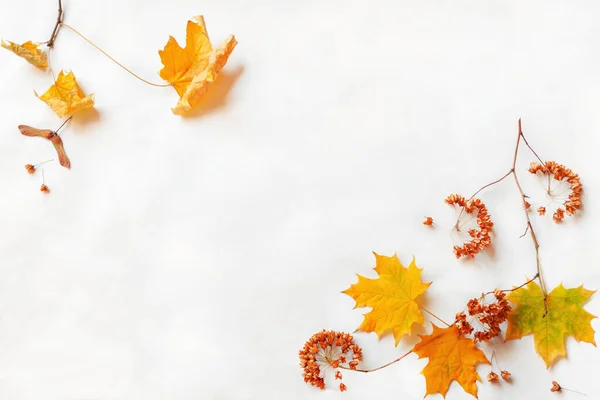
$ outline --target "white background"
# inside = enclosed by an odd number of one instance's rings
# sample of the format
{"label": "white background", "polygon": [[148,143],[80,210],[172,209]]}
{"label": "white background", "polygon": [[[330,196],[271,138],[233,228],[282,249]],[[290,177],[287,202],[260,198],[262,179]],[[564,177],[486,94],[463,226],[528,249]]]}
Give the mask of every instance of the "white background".
{"label": "white background", "polygon": [[[407,264],[414,255],[426,281],[434,281],[424,299],[427,307],[448,321],[480,292],[520,284],[535,272],[534,253],[529,236],[519,239],[525,227],[517,190],[509,180],[482,194],[495,223],[494,252],[471,262],[456,261],[452,253],[453,210],[442,202],[448,193],[469,194],[509,170],[520,116],[528,139],[544,159],[556,159],[580,173],[585,190],[585,212],[557,227],[549,218],[534,217],[547,284],[600,288],[598,244],[600,174],[597,159],[600,142],[600,58],[598,49],[600,6],[597,1],[408,1],[302,0],[138,1],[112,0],[85,2],[64,0],[65,20],[137,73],[160,84],[158,51],[171,35],[184,42],[186,20],[204,13],[211,40],[219,42],[232,32],[240,42],[220,78],[190,118],[170,114],[178,96],[172,88],[154,88],[135,80],[69,31],[61,31],[52,54],[53,69],[72,69],[86,92],[95,94],[97,110],[77,115],[61,134],[73,165],[70,172],[53,163],[44,167],[51,195],[39,193],[40,175],[28,176],[23,165],[55,157],[50,143],[20,136],[18,124],[55,129],[61,122],[32,92],[42,93],[52,78],[2,49],[0,56],[0,398],[9,400],[100,399],[104,400],[205,399],[423,399],[425,380],[419,372],[427,362],[412,355],[392,367],[370,374],[345,373],[346,394],[332,388],[322,392],[303,383],[296,353],[310,336],[323,328],[353,332],[367,310],[353,310],[354,301],[340,292],[356,281],[355,273],[373,277],[374,252],[398,256]],[[502,367],[513,372],[514,384],[479,384],[480,399],[544,399],[558,396],[550,392],[551,380],[600,399],[599,351],[591,345],[567,339],[568,358],[549,371],[534,350],[532,336],[520,340],[483,347],[488,356],[495,347]],[[0,1],[0,37],[18,42],[47,40],[57,14],[53,0]],[[364,349],[364,369],[382,365],[411,348],[430,323],[394,347],[390,335],[378,341],[375,334],[356,333],[356,340]],[[517,166],[534,205],[544,201],[542,185],[524,171],[532,156],[524,150]],[[447,399],[472,399],[454,382]],[[427,214],[440,224],[433,231],[420,224]],[[586,305],[591,314],[600,314],[598,295]],[[568,391],[561,398],[584,398]],[[490,368],[478,367],[483,378]]]}

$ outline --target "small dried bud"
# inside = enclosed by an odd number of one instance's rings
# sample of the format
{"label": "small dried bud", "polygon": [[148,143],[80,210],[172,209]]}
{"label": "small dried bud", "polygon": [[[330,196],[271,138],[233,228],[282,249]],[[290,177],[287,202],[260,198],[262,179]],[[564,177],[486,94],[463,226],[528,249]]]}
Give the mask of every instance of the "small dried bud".
{"label": "small dried bud", "polygon": [[562,208],[558,208],[555,212],[553,216],[553,219],[555,223],[559,223],[560,222],[564,219],[565,213],[565,212]]}
{"label": "small dried bud", "polygon": [[562,389],[560,385],[555,381],[552,381],[552,385],[551,392],[560,392]]}
{"label": "small dried bud", "polygon": [[336,371],[335,375],[335,379],[337,379],[341,380],[342,379],[342,375],[340,371]]}
{"label": "small dried bud", "polygon": [[433,222],[433,221],[432,217],[424,217],[426,218],[423,223],[424,225],[428,226],[432,226]]}
{"label": "small dried bud", "polygon": [[40,188],[40,191],[46,194],[49,194],[50,190],[45,184],[42,184]]}
{"label": "small dried bud", "polygon": [[537,210],[537,211],[540,216],[544,216],[546,212],[546,208],[542,206],[540,206]]}
{"label": "small dried bud", "polygon": [[510,381],[511,377],[511,373],[505,370],[503,370],[501,371],[501,375],[503,379],[503,380],[508,381],[506,382]]}
{"label": "small dried bud", "polygon": [[524,206],[526,210],[529,210],[531,206],[531,204],[529,202],[525,201],[524,202]]}
{"label": "small dried bud", "polygon": [[341,383],[340,384],[339,389],[340,387],[340,392],[343,392],[347,390],[347,388],[345,384]]}
{"label": "small dried bud", "polygon": [[25,167],[25,168],[29,174],[34,174],[36,170],[35,166],[30,164],[26,164]]}
{"label": "small dried bud", "polygon": [[497,373],[491,372],[487,375],[487,379],[489,383],[490,382],[494,383],[498,382],[498,375],[496,374]]}

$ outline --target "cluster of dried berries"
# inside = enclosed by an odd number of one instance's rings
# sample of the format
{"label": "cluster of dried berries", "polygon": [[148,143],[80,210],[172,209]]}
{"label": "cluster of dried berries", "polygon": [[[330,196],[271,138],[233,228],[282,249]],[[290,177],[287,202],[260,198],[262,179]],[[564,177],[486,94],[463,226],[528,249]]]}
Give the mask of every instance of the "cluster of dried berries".
{"label": "cluster of dried berries", "polygon": [[[490,382],[494,383],[499,382],[498,375],[492,371],[488,374],[487,378],[488,382]],[[505,370],[501,370],[501,376],[504,381],[509,382],[511,378],[511,373]]]}
{"label": "cluster of dried berries", "polygon": [[467,214],[476,214],[478,229],[470,229],[468,232],[472,240],[466,242],[461,246],[454,246],[454,253],[456,258],[465,257],[471,258],[481,251],[488,247],[491,243],[491,239],[490,235],[493,225],[486,206],[480,199],[475,198],[467,200],[463,196],[456,194],[450,194],[445,200],[446,204],[460,206]]}
{"label": "cluster of dried berries", "polygon": [[[506,294],[497,288],[494,292],[496,302],[489,304],[482,304],[480,299],[475,298],[469,301],[467,305],[469,315],[477,319],[484,329],[474,333],[474,342],[488,342],[494,337],[498,335],[501,331],[500,326],[507,318],[508,314],[512,309],[506,298]],[[471,334],[474,330],[473,326],[468,321],[465,313],[461,312],[456,315],[456,322],[460,333],[464,335]]]}
{"label": "cluster of dried berries", "polygon": [[428,226],[432,226],[433,222],[433,221],[432,217],[424,217],[426,218],[423,222],[424,225]]}
{"label": "cluster of dried berries", "polygon": [[[303,375],[304,381],[321,389],[325,388],[324,376],[327,368],[330,367],[334,369],[341,367],[347,369],[356,370],[358,364],[362,359],[362,349],[353,342],[353,336],[347,333],[324,330],[313,335],[305,344],[302,350],[299,351],[300,365],[304,370]],[[340,371],[336,370],[335,375],[335,379],[342,379],[342,375]],[[341,382],[339,388],[342,392],[346,390],[346,386]]]}
{"label": "cluster of dried berries", "polygon": [[[570,169],[565,166],[552,161],[548,161],[543,164],[536,162],[532,162],[530,165],[529,172],[533,174],[540,173],[553,175],[554,180],[561,181],[566,180],[570,187],[570,192],[568,198],[564,203],[564,209],[559,207],[553,215],[553,220],[556,222],[560,222],[564,219],[565,213],[570,216],[575,214],[575,212],[581,208],[581,203],[582,185],[580,182],[579,176]],[[545,208],[541,207],[537,211],[541,215],[545,215]]]}

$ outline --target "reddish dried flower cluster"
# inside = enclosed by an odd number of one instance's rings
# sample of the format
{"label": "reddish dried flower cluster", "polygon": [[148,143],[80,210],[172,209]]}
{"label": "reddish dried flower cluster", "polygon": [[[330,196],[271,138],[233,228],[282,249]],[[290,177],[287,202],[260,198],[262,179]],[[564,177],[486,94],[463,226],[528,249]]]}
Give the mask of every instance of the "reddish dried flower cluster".
{"label": "reddish dried flower cluster", "polygon": [[36,170],[34,165],[28,164],[27,165],[26,163],[25,168],[29,174],[34,174]]}
{"label": "reddish dried flower cluster", "polygon": [[[488,382],[496,383],[499,382],[499,378],[497,374],[492,371],[487,375],[487,378]],[[507,382],[510,381],[511,377],[511,373],[505,370],[501,370],[501,376],[503,380]]]}
{"label": "reddish dried flower cluster", "polygon": [[[362,359],[362,349],[353,342],[353,336],[347,333],[324,330],[313,335],[305,344],[302,350],[299,351],[300,365],[304,370],[303,375],[304,381],[321,389],[325,388],[324,376],[326,368],[330,367],[335,369],[341,366],[348,369],[356,370],[358,364]],[[342,379],[342,373],[336,370],[335,375],[335,379]],[[339,388],[343,392],[348,388],[341,382]]]}
{"label": "reddish dried flower cluster", "polygon": [[565,166],[552,161],[548,161],[543,164],[536,162],[532,162],[530,165],[529,172],[533,174],[540,172],[544,174],[551,174],[555,180],[560,181],[566,180],[566,181],[570,186],[570,192],[568,198],[564,203],[564,209],[559,207],[553,215],[553,221],[558,222],[563,221],[565,213],[570,216],[575,214],[577,210],[581,209],[581,196],[583,189],[578,175]]}
{"label": "reddish dried flower cluster", "polygon": [[476,214],[478,229],[470,229],[468,232],[472,240],[466,242],[461,246],[454,246],[454,253],[456,258],[465,257],[471,258],[486,248],[491,244],[491,239],[490,235],[493,225],[486,206],[481,200],[475,198],[467,200],[463,196],[456,194],[451,194],[444,201],[450,205],[456,205],[462,208],[467,214]]}
{"label": "reddish dried flower cluster", "polygon": [[544,216],[546,212],[546,208],[542,206],[540,206],[537,210],[537,211],[540,216]]}
{"label": "reddish dried flower cluster", "polygon": [[487,377],[488,382],[492,382],[494,383],[498,382],[498,375],[492,371],[492,372],[489,373]]}
{"label": "reddish dried flower cluster", "polygon": [[50,190],[45,184],[42,184],[40,188],[40,191],[46,194],[47,194],[51,191]]}
{"label": "reddish dried flower cluster", "polygon": [[552,381],[552,385],[551,392],[559,392],[563,389],[562,388],[556,381]]}
{"label": "reddish dried flower cluster", "polygon": [[433,221],[432,217],[424,217],[426,218],[423,223],[424,225],[428,226],[432,226],[433,222]]}
{"label": "reddish dried flower cluster", "polygon": [[524,202],[524,206],[526,210],[529,210],[531,206],[531,204],[529,202],[525,201]]}
{"label": "reddish dried flower cluster", "polygon": [[[489,304],[482,304],[479,299],[475,298],[470,300],[467,305],[469,315],[476,318],[480,322],[484,329],[474,333],[474,342],[488,342],[500,333],[500,325],[506,320],[511,307],[506,299],[506,295],[503,291],[496,289],[494,292],[496,302]],[[461,312],[456,315],[456,321],[460,334],[467,335],[474,331],[473,327],[467,320],[465,313]]]}
{"label": "reddish dried flower cluster", "polygon": [[553,219],[555,223],[559,223],[560,222],[564,219],[565,213],[565,212],[562,208],[558,208],[553,215]]}

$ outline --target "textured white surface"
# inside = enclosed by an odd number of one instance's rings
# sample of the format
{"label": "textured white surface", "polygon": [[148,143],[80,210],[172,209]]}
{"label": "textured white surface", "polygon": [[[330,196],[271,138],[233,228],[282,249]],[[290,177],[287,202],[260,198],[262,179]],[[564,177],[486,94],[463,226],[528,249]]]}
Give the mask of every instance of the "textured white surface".
{"label": "textured white surface", "polygon": [[[189,399],[422,399],[426,387],[420,372],[427,361],[414,357],[374,374],[344,374],[348,392],[314,390],[302,381],[296,353],[313,333],[323,328],[353,332],[363,318],[351,299],[339,292],[355,282],[355,272],[373,277],[373,251],[389,255],[396,252],[405,263],[414,255],[426,281],[434,281],[426,298],[428,308],[450,321],[469,299],[483,291],[519,284],[534,273],[533,249],[529,237],[518,239],[525,228],[518,195],[511,180],[486,191],[483,196],[496,223],[495,254],[467,264],[456,260],[451,251],[452,210],[442,202],[449,192],[468,194],[509,170],[519,117],[523,118],[526,136],[543,157],[565,163],[581,175],[585,190],[586,211],[559,227],[547,219],[534,218],[548,285],[600,287],[598,241],[600,174],[597,163],[600,125],[599,3],[595,1],[434,1],[282,0],[156,1],[107,0],[95,2],[64,1],[67,21],[141,76],[160,82],[156,73],[161,67],[157,52],[172,33],[181,43],[188,18],[204,13],[211,38],[217,43],[233,32],[240,41],[222,75],[194,116],[180,119],[169,112],[178,97],[172,88],[153,88],[133,79],[69,31],[61,31],[51,58],[54,69],[72,69],[86,92],[96,93],[97,112],[77,115],[62,135],[73,166],[71,172],[50,164],[45,169],[50,196],[39,194],[39,176],[28,177],[22,165],[54,157],[50,143],[20,136],[17,124],[54,128],[61,123],[32,93],[46,90],[52,79],[5,51],[0,51],[0,194],[0,398],[9,400],[110,399],[120,400]],[[501,366],[513,372],[514,384],[479,384],[480,399],[554,399],[550,380],[600,399],[599,351],[591,345],[567,340],[568,357],[548,372],[529,338],[495,345]],[[45,40],[52,29],[56,10],[52,0],[0,1],[0,37],[14,41]],[[403,353],[419,339],[415,335],[394,348],[392,338],[357,333],[356,339],[365,351],[364,368],[379,366]],[[529,194],[539,201],[542,187],[523,173],[532,157],[524,151],[519,166]],[[432,231],[422,226],[423,215],[432,215],[441,226]],[[471,398],[453,383],[447,399]],[[600,315],[598,296],[586,308]]]}

